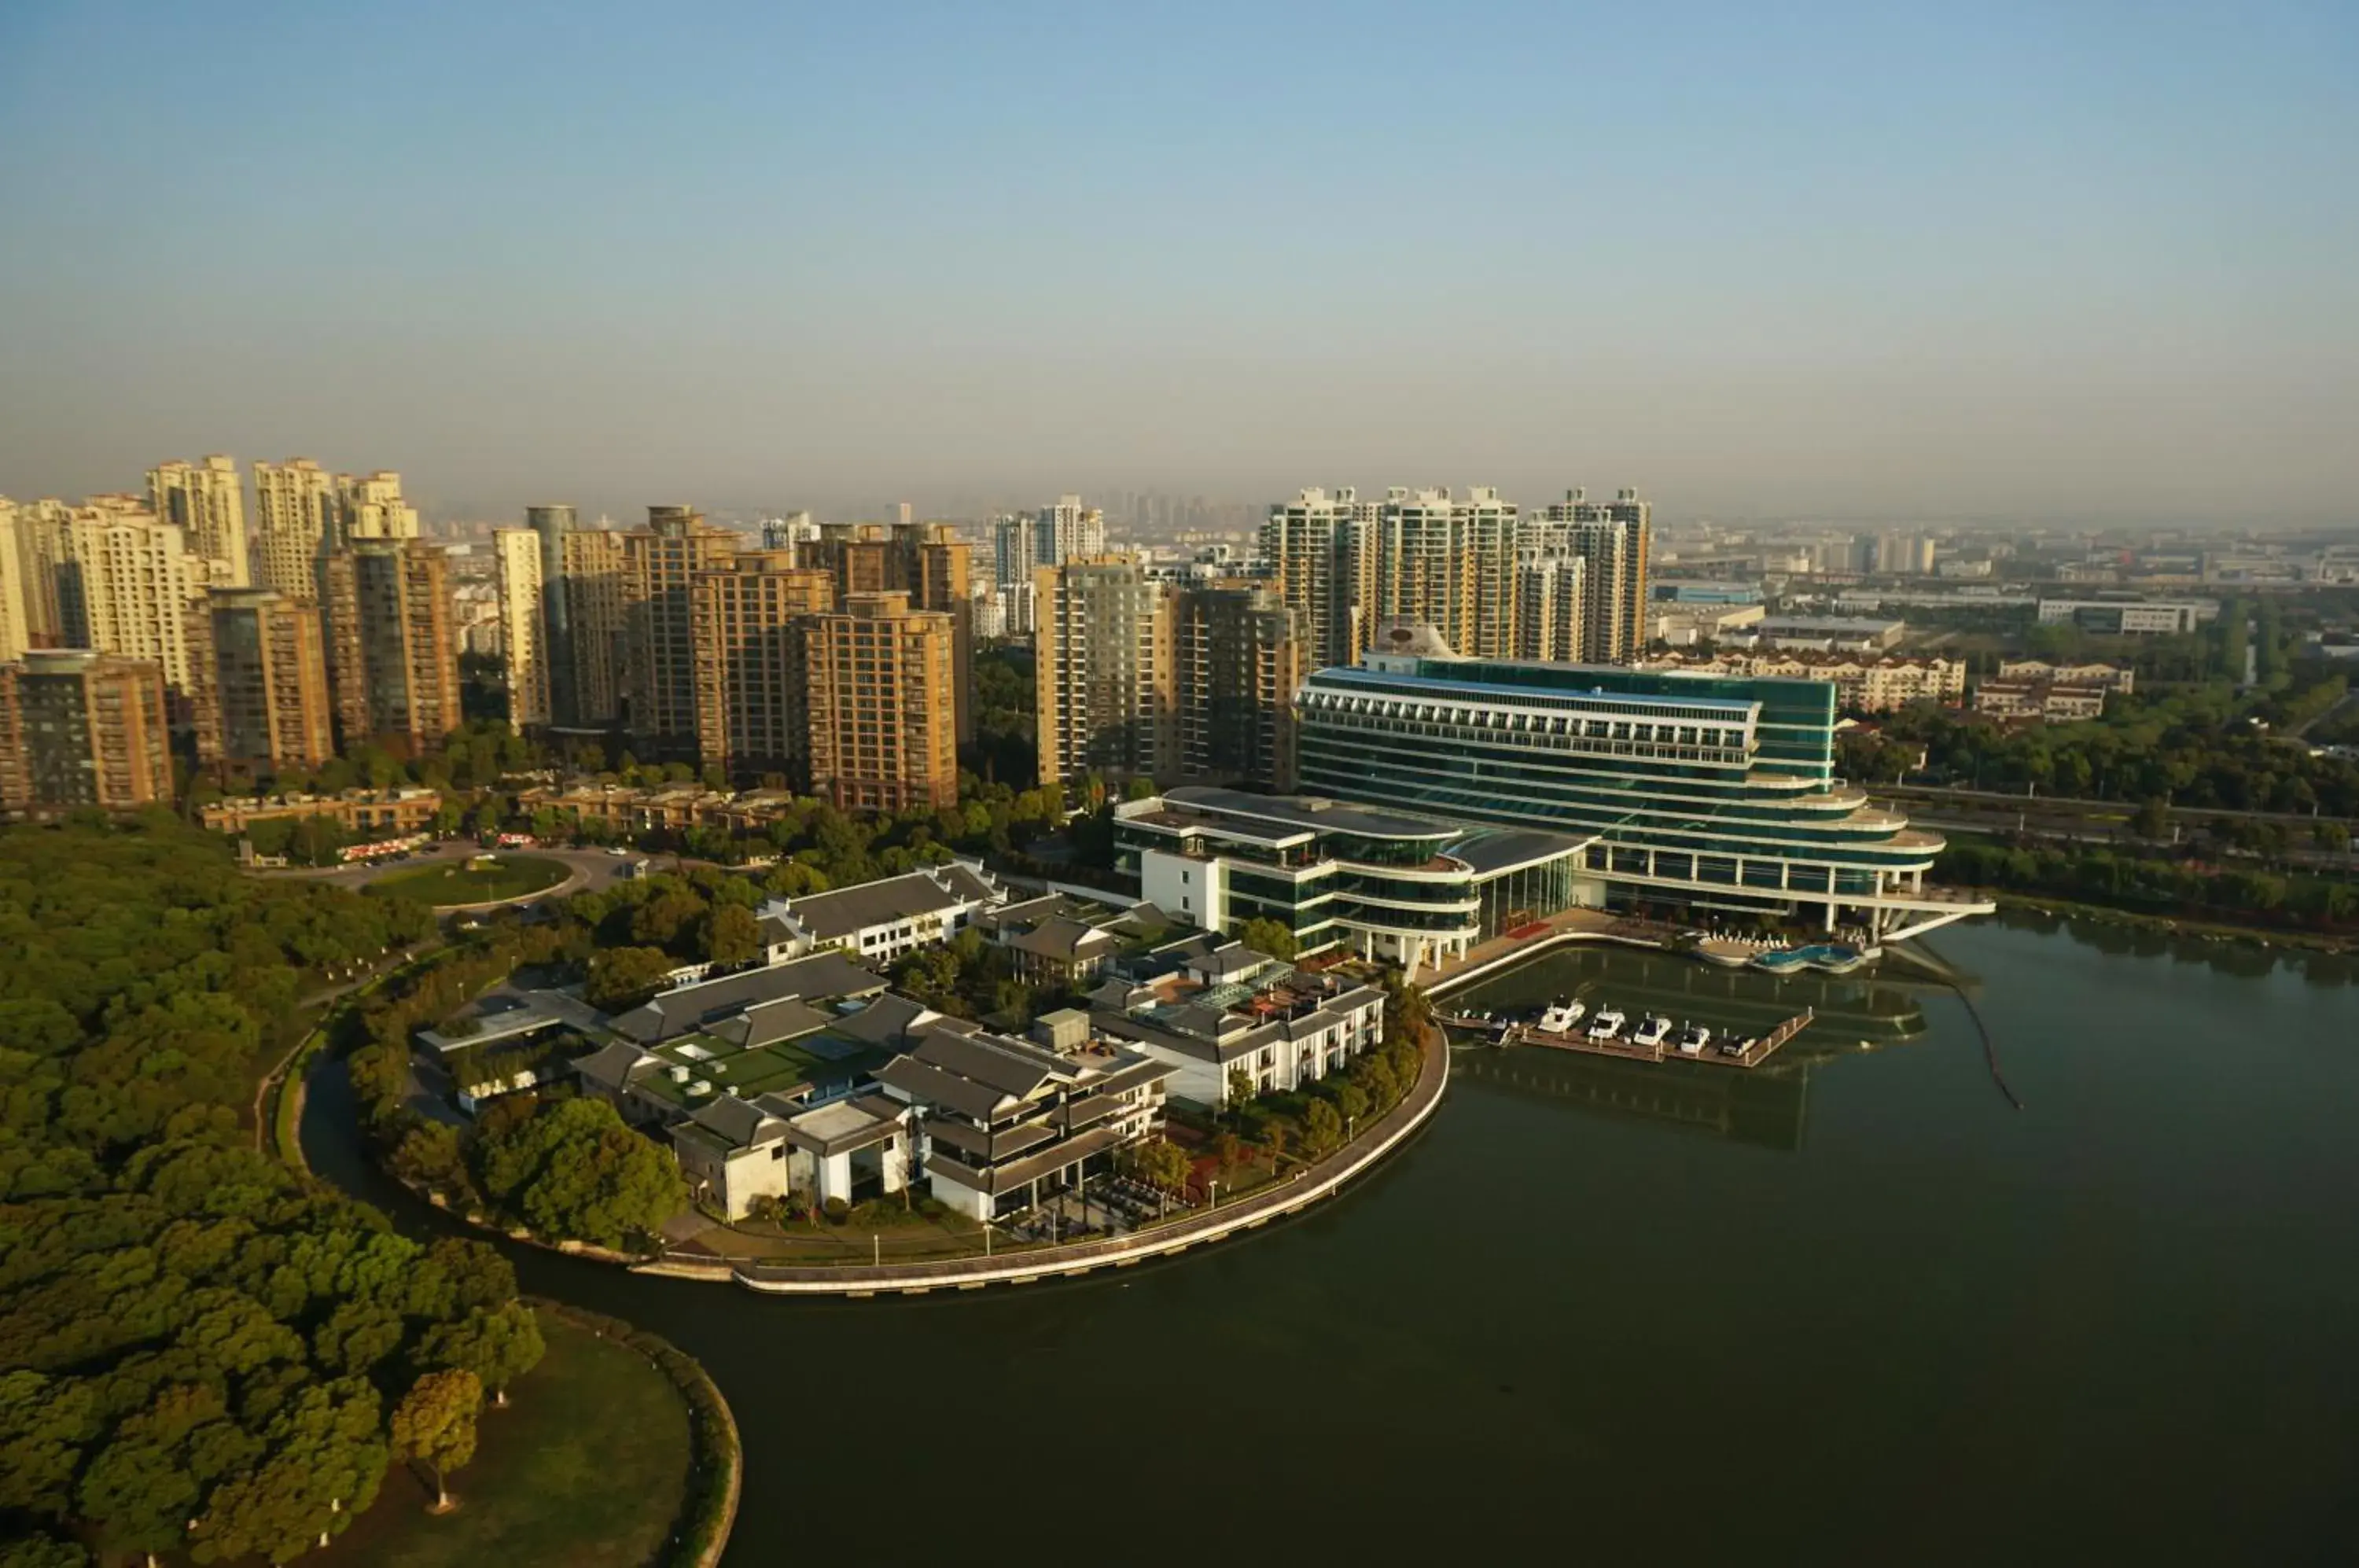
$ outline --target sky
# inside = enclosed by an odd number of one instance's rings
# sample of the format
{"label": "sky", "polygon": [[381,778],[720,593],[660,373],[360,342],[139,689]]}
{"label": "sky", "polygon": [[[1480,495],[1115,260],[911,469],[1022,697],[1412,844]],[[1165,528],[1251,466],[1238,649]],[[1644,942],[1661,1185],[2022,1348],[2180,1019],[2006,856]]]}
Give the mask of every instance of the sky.
{"label": "sky", "polygon": [[1123,486],[1268,501],[1308,485],[1494,485],[1527,502],[1636,485],[1668,517],[2359,524],[2359,5],[2120,4],[1392,3],[569,5],[189,5],[4,0],[0,26],[0,495],[135,489],[156,460],[214,452],[401,471],[429,515],[499,517],[551,498],[627,517],[651,501],[855,517],[903,497],[931,512]]}

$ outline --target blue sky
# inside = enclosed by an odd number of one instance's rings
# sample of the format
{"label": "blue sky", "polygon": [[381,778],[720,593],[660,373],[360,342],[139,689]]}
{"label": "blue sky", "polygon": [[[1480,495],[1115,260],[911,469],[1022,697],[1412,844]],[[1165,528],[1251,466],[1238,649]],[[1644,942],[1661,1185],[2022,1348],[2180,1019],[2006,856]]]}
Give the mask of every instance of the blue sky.
{"label": "blue sky", "polygon": [[1520,495],[1638,484],[1671,516],[1995,516],[2359,522],[2359,6],[1560,5],[138,5],[15,0],[0,16],[0,494],[120,488],[159,457],[212,451],[398,468],[437,509],[485,516],[554,495],[623,513],[651,499],[852,512],[904,495],[940,508],[1121,485],[1263,498],[1308,484],[1499,484]]}

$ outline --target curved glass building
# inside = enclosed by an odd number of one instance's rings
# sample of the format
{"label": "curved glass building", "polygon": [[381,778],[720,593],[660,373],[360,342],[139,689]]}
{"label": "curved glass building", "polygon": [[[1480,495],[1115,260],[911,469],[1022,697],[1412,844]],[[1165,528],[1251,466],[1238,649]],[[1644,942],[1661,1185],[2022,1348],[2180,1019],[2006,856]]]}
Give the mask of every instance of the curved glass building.
{"label": "curved glass building", "polygon": [[1304,790],[1447,820],[1543,829],[1589,839],[1581,861],[1615,905],[1821,917],[1828,930],[1850,920],[1878,939],[1896,939],[1993,909],[1926,886],[1925,877],[1944,844],[1834,775],[1835,689],[1827,682],[1456,658],[1422,628],[1397,627],[1355,667],[1321,670],[1298,692],[1299,782]]}

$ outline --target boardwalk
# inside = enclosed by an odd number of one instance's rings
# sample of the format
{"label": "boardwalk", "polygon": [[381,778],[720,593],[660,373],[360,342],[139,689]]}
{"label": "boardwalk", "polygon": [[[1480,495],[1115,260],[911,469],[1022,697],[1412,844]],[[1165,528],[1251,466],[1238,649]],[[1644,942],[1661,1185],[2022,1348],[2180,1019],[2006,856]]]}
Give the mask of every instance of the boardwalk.
{"label": "boardwalk", "polygon": [[734,1281],[765,1293],[870,1297],[880,1294],[922,1294],[943,1289],[971,1290],[993,1283],[1024,1283],[1044,1279],[1083,1275],[1099,1269],[1126,1267],[1153,1257],[1174,1254],[1256,1228],[1329,1196],[1388,1155],[1419,1127],[1438,1106],[1447,1084],[1450,1054],[1440,1030],[1429,1029],[1419,1081],[1408,1095],[1368,1131],[1325,1160],[1235,1201],[1132,1235],[996,1257],[864,1266],[725,1264],[708,1259],[643,1265],[642,1271]]}

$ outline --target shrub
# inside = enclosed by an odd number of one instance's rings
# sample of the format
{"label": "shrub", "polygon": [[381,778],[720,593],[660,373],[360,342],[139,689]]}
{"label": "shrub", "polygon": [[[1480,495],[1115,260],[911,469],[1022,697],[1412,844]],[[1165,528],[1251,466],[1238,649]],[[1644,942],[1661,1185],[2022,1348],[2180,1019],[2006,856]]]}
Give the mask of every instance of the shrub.
{"label": "shrub", "polygon": [[843,1199],[839,1196],[832,1196],[825,1200],[823,1206],[824,1214],[831,1223],[840,1225],[844,1222],[849,1213],[849,1207]]}

